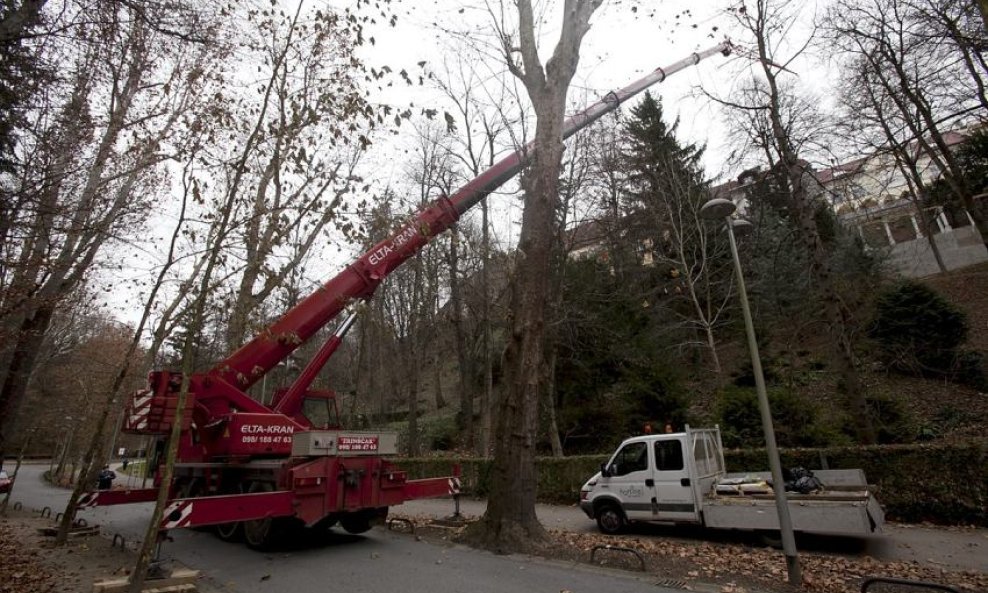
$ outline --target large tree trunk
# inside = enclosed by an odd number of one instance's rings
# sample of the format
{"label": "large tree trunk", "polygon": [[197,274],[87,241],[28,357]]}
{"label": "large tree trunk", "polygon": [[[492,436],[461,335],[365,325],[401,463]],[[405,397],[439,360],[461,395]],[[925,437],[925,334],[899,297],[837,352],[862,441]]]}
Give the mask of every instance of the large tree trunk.
{"label": "large tree trunk", "polygon": [[556,208],[559,200],[559,175],[563,151],[562,130],[567,89],[577,65],[581,42],[589,27],[589,18],[600,4],[600,0],[566,0],[560,39],[545,67],[540,64],[535,37],[535,21],[530,0],[518,0],[519,36],[522,65],[515,63],[513,41],[504,38],[504,49],[510,71],[524,83],[537,117],[533,162],[520,179],[525,196],[521,230],[510,289],[508,338],[504,358],[506,390],[495,424],[492,486],[486,514],[471,530],[480,544],[498,550],[523,548],[543,540],[545,533],[535,514],[537,476],[535,460],[540,394],[543,383],[546,303],[549,296]]}
{"label": "large tree trunk", "polygon": [[0,388],[0,418],[2,422],[0,430],[0,453],[5,452],[7,435],[13,433],[20,408],[22,403],[46,333],[50,325],[54,312],[55,302],[44,303],[34,311],[33,315],[25,319],[14,339],[14,346],[4,376],[4,381]]}

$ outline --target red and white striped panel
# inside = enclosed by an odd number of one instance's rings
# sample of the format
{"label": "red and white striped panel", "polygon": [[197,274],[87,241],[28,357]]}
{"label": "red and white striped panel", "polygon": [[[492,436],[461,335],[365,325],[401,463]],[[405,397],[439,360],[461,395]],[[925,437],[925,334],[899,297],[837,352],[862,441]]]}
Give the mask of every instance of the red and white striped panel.
{"label": "red and white striped panel", "polygon": [[130,407],[128,419],[128,425],[131,429],[144,430],[148,427],[149,418],[153,394],[149,389],[144,389],[135,394]]}
{"label": "red and white striped panel", "polygon": [[184,527],[188,524],[193,510],[193,501],[189,500],[180,500],[172,503],[165,509],[161,526],[162,529],[171,529]]}
{"label": "red and white striped panel", "polygon": [[459,477],[453,477],[448,479],[449,489],[449,494],[452,495],[459,494],[461,485]]}

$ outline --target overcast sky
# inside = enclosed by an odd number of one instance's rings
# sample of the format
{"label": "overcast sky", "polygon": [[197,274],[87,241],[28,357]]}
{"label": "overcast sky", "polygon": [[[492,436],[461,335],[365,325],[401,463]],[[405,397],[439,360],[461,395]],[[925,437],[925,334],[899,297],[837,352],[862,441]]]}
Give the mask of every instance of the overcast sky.
{"label": "overcast sky", "polygon": [[[742,37],[723,10],[736,2],[725,0],[607,0],[594,16],[581,51],[580,66],[569,92],[571,112],[659,67],[669,65],[725,39]],[[488,73],[493,85],[512,78],[495,78],[504,71],[502,61],[490,47],[493,17],[502,10],[499,0],[392,0],[391,8],[398,16],[395,28],[381,22],[365,31],[376,42],[362,50],[365,61],[372,66],[389,66],[395,73],[403,69],[416,76],[425,69],[440,71],[444,60],[459,54],[476,65],[478,71]],[[719,176],[727,150],[719,106],[697,95],[700,86],[722,96],[729,96],[741,66],[738,58],[726,59],[718,55],[680,72],[652,88],[652,93],[662,98],[668,118],[680,117],[679,137],[708,147],[705,160],[708,177]],[[377,190],[398,186],[405,175],[402,147],[407,148],[415,132],[405,124],[393,139],[380,138],[365,160],[364,176],[375,183]],[[413,101],[417,107],[447,108],[434,88],[397,85],[386,92],[373,95],[375,101],[402,107]],[[355,253],[345,240],[324,247],[308,276],[316,286],[350,262]],[[515,243],[520,219],[520,202],[500,196],[492,202],[496,238],[505,246]],[[535,3],[540,14],[541,54],[544,62],[559,35],[561,0]],[[819,70],[805,76],[812,68],[806,60],[793,66],[803,82],[819,86],[825,81]],[[353,6],[353,0],[302,0],[311,8]],[[513,1],[504,0],[506,21],[517,22]],[[287,7],[298,0],[280,0]],[[417,197],[409,196],[407,208]]]}
{"label": "overcast sky", "polygon": [[[571,112],[613,90],[624,86],[660,66],[671,64],[723,40],[728,23],[722,13],[727,1],[686,2],[681,0],[645,1],[607,0],[594,16],[582,48],[580,66],[568,93]],[[515,83],[504,71],[503,61],[492,46],[494,16],[502,11],[499,0],[482,1],[422,0],[397,0],[391,5],[398,17],[395,28],[382,23],[367,30],[374,42],[361,52],[368,65],[379,67],[386,65],[396,72],[403,69],[414,75],[427,70],[442,72],[444,63],[462,55],[482,76],[488,76],[491,86]],[[720,89],[718,78],[726,78],[726,72],[735,70],[724,57],[714,56],[697,67],[688,68],[651,89],[653,94],[662,97],[668,116],[681,116],[680,135],[690,141],[709,144],[707,168],[714,174],[723,155],[716,108],[707,101],[690,97],[697,85]],[[415,141],[412,128],[403,125],[395,139],[381,139],[366,160],[379,187],[400,185],[407,162],[401,151]],[[401,106],[413,101],[418,108],[452,109],[430,85],[410,88],[403,84],[373,95],[375,101]],[[536,10],[542,17],[540,24],[540,54],[544,62],[558,38],[561,1],[536,3]],[[508,198],[491,203],[496,211],[495,233],[502,243],[512,244],[516,237],[521,204]],[[517,19],[514,3],[504,0],[505,19],[512,25]]]}
{"label": "overcast sky", "polygon": [[[584,41],[579,69],[570,91],[570,103],[574,108],[586,94],[594,98],[627,84],[647,72],[687,57],[691,52],[709,47],[729,36],[734,39],[744,37],[725,13],[725,8],[737,4],[734,0],[606,0],[594,16],[591,29]],[[418,73],[421,60],[433,68],[440,68],[444,55],[459,51],[471,42],[481,46],[490,38],[492,17],[501,9],[499,1],[401,0],[392,4],[399,17],[397,27],[377,27],[372,31],[377,43],[365,52],[368,61]],[[699,86],[724,96],[729,96],[741,65],[738,58],[726,59],[717,55],[696,67],[686,69],[653,88],[652,93],[662,97],[667,115],[681,117],[679,132],[684,139],[709,145],[705,166],[712,177],[720,170],[726,150],[722,118],[718,107],[706,99],[697,97]],[[537,3],[537,8],[546,10],[540,43],[543,61],[549,53],[558,35],[560,1]],[[804,83],[814,89],[825,89],[826,81],[818,65],[807,59],[797,62],[793,69]],[[804,2],[806,22],[811,22],[816,3]],[[489,63],[479,67],[498,68],[497,56],[476,61]],[[504,0],[506,14],[514,20],[515,10],[512,1]],[[794,43],[804,39],[805,29],[798,28],[793,31]],[[410,95],[428,101],[428,95],[414,93]]]}

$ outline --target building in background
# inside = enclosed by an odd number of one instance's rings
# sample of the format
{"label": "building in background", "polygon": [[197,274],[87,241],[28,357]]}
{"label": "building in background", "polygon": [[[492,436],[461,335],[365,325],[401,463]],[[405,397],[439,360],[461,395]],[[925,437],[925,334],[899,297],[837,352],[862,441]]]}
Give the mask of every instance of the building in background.
{"label": "building in background", "polygon": [[[858,233],[868,248],[885,251],[892,267],[905,277],[921,277],[937,273],[939,269],[919,209],[923,207],[932,223],[930,231],[948,271],[988,261],[988,251],[969,213],[960,206],[922,206],[913,201],[910,183],[897,165],[894,155],[887,152],[876,153],[813,172],[814,186],[811,190],[830,204],[841,222]],[[716,196],[732,199],[743,212],[747,204],[750,185],[760,180],[767,172],[756,169],[743,172],[737,179],[714,187],[711,192]],[[940,171],[926,155],[918,155],[917,165],[926,185],[930,185],[940,176]],[[964,142],[966,136],[960,132],[950,132],[943,137],[949,146],[954,147]]]}

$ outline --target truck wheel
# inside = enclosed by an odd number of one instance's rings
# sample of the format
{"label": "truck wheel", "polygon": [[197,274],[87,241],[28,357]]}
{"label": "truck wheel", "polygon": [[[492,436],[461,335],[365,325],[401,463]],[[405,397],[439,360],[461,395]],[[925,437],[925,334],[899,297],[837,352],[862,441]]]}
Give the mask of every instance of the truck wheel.
{"label": "truck wheel", "polygon": [[599,530],[603,533],[610,535],[618,534],[624,531],[627,522],[623,513],[617,505],[609,503],[598,508],[596,512],[596,519]]}
{"label": "truck wheel", "polygon": [[[217,537],[223,541],[238,543],[243,541],[243,527],[240,521],[214,525],[214,532]],[[224,492],[227,494],[239,494],[243,493],[243,487],[238,485],[232,492]]]}
{"label": "truck wheel", "polygon": [[330,529],[338,523],[338,517],[335,515],[331,515],[326,517],[325,517],[316,523],[312,528],[313,530],[320,531],[326,531]]}
{"label": "truck wheel", "polygon": [[340,518],[340,524],[346,532],[353,534],[361,534],[371,529],[371,525],[370,518],[364,513],[353,513],[345,515]]}
{"label": "truck wheel", "polygon": [[243,538],[243,530],[241,522],[231,522],[233,523],[216,524],[214,532],[220,540],[230,542],[240,542]]}
{"label": "truck wheel", "polygon": [[383,522],[387,518],[389,507],[380,507],[373,509],[369,509],[352,513],[345,514],[340,517],[340,525],[348,532],[352,534],[358,534],[363,533],[371,529],[374,524]]}
{"label": "truck wheel", "polygon": [[[284,518],[267,518],[242,522],[244,538],[248,547],[261,551],[269,550],[279,542],[283,531]],[[254,482],[249,489],[249,493],[262,492],[269,492],[274,490],[274,486],[267,482]]]}

